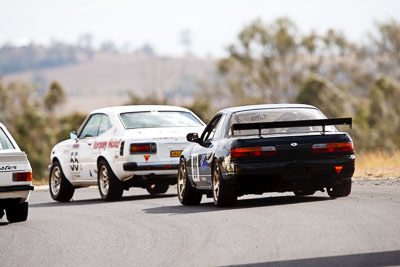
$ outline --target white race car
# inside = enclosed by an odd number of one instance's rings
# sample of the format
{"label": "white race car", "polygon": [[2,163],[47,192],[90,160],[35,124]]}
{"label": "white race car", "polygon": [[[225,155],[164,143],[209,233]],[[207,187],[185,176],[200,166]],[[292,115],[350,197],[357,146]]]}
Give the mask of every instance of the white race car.
{"label": "white race car", "polygon": [[97,185],[102,199],[107,200],[117,200],[121,198],[124,189],[127,190],[131,187],[145,187],[150,194],[165,193],[168,189],[169,185],[176,184],[180,154],[189,143],[186,139],[187,133],[192,132],[202,133],[205,125],[202,120],[189,110],[184,108],[172,106],[144,105],[111,107],[95,110],[87,117],[77,132],[71,132],[71,139],[56,144],[51,152],[51,162],[49,179],[50,193],[53,199],[59,201],[68,201],[72,198],[75,188]]}
{"label": "white race car", "polygon": [[4,209],[6,212],[8,222],[17,222],[26,221],[28,214],[28,201],[30,193],[34,188],[32,185],[32,169],[25,153],[21,151],[17,144],[5,127],[0,122],[0,220],[4,215]]}

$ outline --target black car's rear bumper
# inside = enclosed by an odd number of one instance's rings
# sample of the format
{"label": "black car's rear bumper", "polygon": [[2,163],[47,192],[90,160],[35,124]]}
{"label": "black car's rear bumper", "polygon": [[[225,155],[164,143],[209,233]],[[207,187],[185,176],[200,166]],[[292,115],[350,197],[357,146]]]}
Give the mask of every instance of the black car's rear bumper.
{"label": "black car's rear bumper", "polygon": [[[316,190],[351,179],[355,170],[355,159],[353,155],[342,156],[342,157],[301,160],[286,160],[257,162],[251,161],[233,162],[234,168],[233,172],[223,172],[223,176],[224,180],[233,185],[239,186],[244,192],[253,193],[291,191],[307,188],[311,188]],[[339,173],[334,166],[343,166]]]}

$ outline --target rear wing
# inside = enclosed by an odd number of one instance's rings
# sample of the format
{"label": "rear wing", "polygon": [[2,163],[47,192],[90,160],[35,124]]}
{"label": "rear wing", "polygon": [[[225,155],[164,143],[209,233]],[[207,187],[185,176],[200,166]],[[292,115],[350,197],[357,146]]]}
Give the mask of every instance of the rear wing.
{"label": "rear wing", "polygon": [[350,129],[352,128],[352,118],[337,118],[333,119],[327,119],[309,120],[287,121],[266,122],[256,123],[244,123],[234,124],[231,126],[232,134],[233,136],[235,130],[259,130],[259,136],[261,136],[262,129],[279,128],[299,127],[314,126],[322,126],[322,132],[325,133],[325,127],[331,125],[349,125]]}

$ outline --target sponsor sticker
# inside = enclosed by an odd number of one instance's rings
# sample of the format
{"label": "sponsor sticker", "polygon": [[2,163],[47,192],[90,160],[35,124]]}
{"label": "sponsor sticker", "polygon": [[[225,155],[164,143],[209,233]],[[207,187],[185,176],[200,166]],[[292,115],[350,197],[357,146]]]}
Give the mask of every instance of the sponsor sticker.
{"label": "sponsor sticker", "polygon": [[121,138],[120,140],[116,140],[110,139],[112,140],[109,140],[108,144],[108,148],[118,148],[121,142]]}
{"label": "sponsor sticker", "polygon": [[170,157],[180,157],[183,151],[184,150],[171,150],[170,153]]}
{"label": "sponsor sticker", "polygon": [[96,142],[95,140],[93,147],[93,149],[106,149],[107,143],[109,142],[105,141],[101,142]]}

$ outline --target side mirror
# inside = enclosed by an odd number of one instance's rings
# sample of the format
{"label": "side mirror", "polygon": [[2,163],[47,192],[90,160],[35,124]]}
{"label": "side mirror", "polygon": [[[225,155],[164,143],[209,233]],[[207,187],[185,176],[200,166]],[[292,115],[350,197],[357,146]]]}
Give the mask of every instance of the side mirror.
{"label": "side mirror", "polygon": [[77,139],[77,133],[75,131],[71,131],[73,132],[70,132],[70,138],[73,139]]}
{"label": "side mirror", "polygon": [[199,142],[199,140],[198,133],[188,133],[186,137],[187,141],[192,142],[200,143]]}

